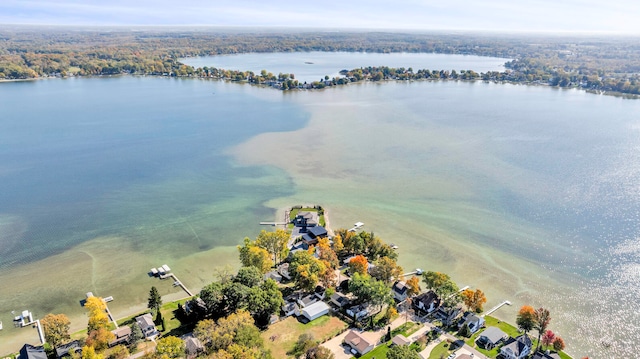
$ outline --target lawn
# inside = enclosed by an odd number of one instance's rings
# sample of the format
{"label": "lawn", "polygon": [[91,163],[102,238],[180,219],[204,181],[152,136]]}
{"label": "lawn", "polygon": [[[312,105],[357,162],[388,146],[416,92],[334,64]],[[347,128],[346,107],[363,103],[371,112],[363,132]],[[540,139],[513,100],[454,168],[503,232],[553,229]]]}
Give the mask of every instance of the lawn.
{"label": "lawn", "polygon": [[445,341],[443,341],[433,348],[433,349],[430,354],[429,359],[440,359],[442,355],[445,359],[450,353],[449,348],[450,344]]}
{"label": "lawn", "polygon": [[393,337],[399,334],[401,334],[406,337],[408,337],[412,334],[414,333],[422,327],[422,324],[417,323],[413,322],[408,322],[403,324],[396,328],[397,329],[392,330],[391,335]]}
{"label": "lawn", "polygon": [[299,336],[304,333],[312,334],[316,341],[322,342],[335,336],[348,326],[346,323],[335,317],[329,316],[324,316],[306,324],[299,323],[294,317],[289,317],[284,320],[270,326],[268,330],[264,331],[261,335],[264,341],[266,348],[270,349],[274,358],[287,358],[286,352],[292,349]]}
{"label": "lawn", "polygon": [[362,359],[382,359],[386,358],[386,353],[388,352],[389,348],[389,343],[391,343],[392,342],[387,342],[387,343],[379,345],[370,352],[360,357]]}

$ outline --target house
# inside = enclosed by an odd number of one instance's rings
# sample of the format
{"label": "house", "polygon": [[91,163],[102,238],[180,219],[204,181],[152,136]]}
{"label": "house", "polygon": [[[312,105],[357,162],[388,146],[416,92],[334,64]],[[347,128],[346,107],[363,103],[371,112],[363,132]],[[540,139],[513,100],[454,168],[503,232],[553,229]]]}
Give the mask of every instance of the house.
{"label": "house", "polygon": [[203,352],[205,348],[204,347],[200,340],[192,335],[189,335],[184,338],[185,346],[185,354],[189,357],[194,357]]}
{"label": "house", "polygon": [[317,302],[317,297],[314,295],[316,294],[310,294],[297,300],[298,305],[302,308],[306,307]]}
{"label": "house", "polygon": [[187,315],[194,313],[199,315],[203,315],[207,312],[207,308],[205,303],[199,296],[194,299],[186,301],[183,307],[184,310]]}
{"label": "house", "polygon": [[289,263],[284,263],[280,265],[277,268],[278,273],[282,276],[282,278],[287,280],[291,280],[291,276],[289,272]]}
{"label": "house", "polygon": [[301,315],[308,319],[310,322],[320,317],[329,313],[329,306],[325,303],[320,301],[312,304],[306,307],[301,310]]}
{"label": "house", "polygon": [[498,328],[496,327],[489,327],[481,333],[476,340],[477,345],[487,350],[491,350],[497,346],[500,343],[504,341],[508,338],[508,335]]}
{"label": "house", "polygon": [[465,325],[467,325],[471,334],[475,333],[484,326],[485,322],[484,318],[476,315],[476,314],[467,311],[458,323],[458,328],[462,328]]}
{"label": "house", "polygon": [[426,313],[431,313],[435,310],[440,306],[441,302],[440,298],[436,294],[434,291],[430,291],[421,294],[414,298],[413,303],[413,307]]}
{"label": "house", "polygon": [[402,334],[398,334],[392,339],[392,343],[395,345],[401,346],[406,345],[410,345],[411,343],[411,341],[403,335]]}
{"label": "house", "polygon": [[371,341],[366,338],[360,333],[351,329],[344,339],[344,344],[349,345],[357,354],[362,355],[366,354],[370,351],[375,347],[375,342]]}
{"label": "house", "polygon": [[319,225],[319,217],[317,212],[299,211],[293,221],[294,226],[301,228],[300,232],[306,232],[307,227],[313,227]]}
{"label": "house", "polygon": [[124,344],[126,345],[129,344],[132,332],[132,331],[131,327],[127,326],[122,326],[124,327],[119,327],[119,328],[112,331],[111,331],[114,335],[114,339],[110,342],[108,344],[109,348],[117,345]]}
{"label": "house", "polygon": [[307,232],[302,235],[302,239],[306,244],[311,245],[317,244],[319,239],[328,237],[327,236],[327,231],[324,227],[320,226],[313,226],[315,227],[310,227]]}
{"label": "house", "polygon": [[405,282],[403,281],[396,281],[393,286],[392,288],[394,296],[394,299],[399,302],[400,302],[404,301],[407,297],[408,288]]}
{"label": "house", "polygon": [[524,334],[517,337],[516,339],[510,338],[500,350],[500,354],[506,359],[521,359],[526,357],[530,353],[532,346],[532,342],[528,335]]}
{"label": "house", "polygon": [[450,308],[446,308],[440,307],[434,312],[433,317],[436,319],[441,321],[445,326],[449,326],[453,324],[458,317],[462,311],[462,309],[458,307]]}
{"label": "house", "polygon": [[330,302],[333,303],[336,307],[341,308],[350,304],[350,299],[345,295],[339,292],[335,292],[330,298]]}
{"label": "house", "polygon": [[[300,241],[302,242],[295,243],[291,248],[289,252],[289,257],[292,257],[295,252],[302,251],[308,251],[309,247],[309,245],[304,241]],[[288,265],[287,267],[287,272],[288,270]]]}
{"label": "house", "polygon": [[556,353],[551,353],[548,351],[544,353],[538,351],[530,358],[533,359],[561,359],[560,355]]}
{"label": "house", "polygon": [[274,270],[269,272],[268,272],[264,275],[264,279],[272,279],[278,283],[282,282],[283,278],[283,277],[278,271]]}
{"label": "house", "polygon": [[29,344],[25,344],[20,350],[19,355],[19,359],[47,359],[47,356],[44,349],[42,346],[36,347]]}
{"label": "house", "polygon": [[298,307],[296,303],[294,302],[284,302],[286,303],[282,306],[282,310],[285,316],[298,315]]}
{"label": "house", "polygon": [[151,314],[147,313],[147,314],[142,315],[135,318],[137,324],[140,328],[145,338],[152,338],[159,334],[154,324]]}
{"label": "house", "polygon": [[346,310],[346,314],[352,318],[356,319],[354,320],[359,320],[359,319],[368,317],[371,313],[371,307],[368,305],[360,304],[362,305],[357,305],[349,308]]}
{"label": "house", "polygon": [[73,354],[79,351],[80,352],[82,351],[82,347],[79,341],[78,340],[74,340],[74,341],[59,346],[55,348],[56,356],[57,359],[68,358],[70,358],[72,354]]}

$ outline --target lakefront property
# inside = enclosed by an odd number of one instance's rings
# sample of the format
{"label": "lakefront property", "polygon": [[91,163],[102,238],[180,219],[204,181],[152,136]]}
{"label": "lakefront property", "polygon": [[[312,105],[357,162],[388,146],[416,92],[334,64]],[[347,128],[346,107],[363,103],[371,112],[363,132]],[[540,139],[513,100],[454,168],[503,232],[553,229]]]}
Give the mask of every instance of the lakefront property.
{"label": "lakefront property", "polygon": [[88,313],[87,331],[72,334],[68,332],[69,323],[64,314],[50,314],[39,320],[45,339],[41,346],[25,344],[18,355],[20,359],[69,358],[137,358],[143,355],[148,358],[281,358],[285,357],[326,358],[460,358],[570,358],[563,351],[565,342],[550,330],[551,317],[547,309],[522,306],[515,321],[518,328],[489,316],[504,303],[484,312],[486,298],[480,289],[460,288],[448,275],[435,271],[406,271],[398,265],[398,247],[387,244],[359,222],[351,229],[330,229],[327,211],[322,206],[297,206],[286,212],[287,221],[271,224],[283,227],[272,231],[261,231],[254,241],[247,237],[238,249],[241,266],[235,273],[220,272],[216,279],[193,296],[167,265],[152,269],[148,275],[153,280],[172,280],[188,295],[184,299],[165,304],[154,285],[149,292],[148,311],[125,319],[113,320],[107,306],[108,300],[88,293],[82,302]]}

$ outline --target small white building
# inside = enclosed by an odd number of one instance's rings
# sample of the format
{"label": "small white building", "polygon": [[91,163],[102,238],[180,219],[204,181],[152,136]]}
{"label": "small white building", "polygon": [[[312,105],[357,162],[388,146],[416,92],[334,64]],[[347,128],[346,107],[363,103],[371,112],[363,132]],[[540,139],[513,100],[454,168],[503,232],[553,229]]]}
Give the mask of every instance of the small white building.
{"label": "small white building", "polygon": [[329,307],[326,303],[322,302],[317,302],[306,307],[301,310],[301,314],[305,317],[310,321],[312,321],[320,317],[329,313]]}

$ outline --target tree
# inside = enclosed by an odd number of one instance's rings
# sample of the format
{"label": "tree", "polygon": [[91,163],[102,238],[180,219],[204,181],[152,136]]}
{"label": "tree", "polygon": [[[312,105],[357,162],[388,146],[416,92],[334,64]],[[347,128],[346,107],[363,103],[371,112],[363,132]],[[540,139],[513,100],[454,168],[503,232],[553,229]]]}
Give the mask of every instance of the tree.
{"label": "tree", "polygon": [[85,303],[85,306],[89,311],[88,332],[102,328],[107,328],[108,326],[109,319],[106,312],[106,305],[102,298],[93,296],[88,298]]}
{"label": "tree", "polygon": [[252,287],[247,298],[247,308],[257,322],[266,323],[271,315],[279,311],[284,303],[281,292],[278,287],[276,282],[272,279],[268,279],[259,287]]}
{"label": "tree", "polygon": [[553,348],[558,352],[564,350],[565,346],[565,342],[564,341],[560,336],[556,336],[554,340],[553,341]]}
{"label": "tree", "polygon": [[244,285],[248,287],[254,287],[260,285],[264,279],[263,275],[258,268],[252,266],[250,267],[243,267],[239,269],[237,275],[233,277],[233,281]]}
{"label": "tree", "polygon": [[149,293],[148,302],[148,308],[158,313],[162,304],[162,299],[156,287],[152,286]]}
{"label": "tree", "polygon": [[40,320],[44,334],[46,342],[50,343],[54,347],[56,347],[70,339],[70,333],[69,335],[70,325],[70,321],[66,315],[62,314],[48,314]]}
{"label": "tree", "polygon": [[86,345],[82,348],[82,359],[103,359],[103,355],[96,353],[95,349],[92,346]]}
{"label": "tree", "polygon": [[244,238],[244,246],[238,246],[240,260],[243,266],[250,267],[248,266],[253,266],[259,269],[263,273],[267,273],[274,264],[270,256],[269,252],[265,249],[257,246],[248,239],[250,238]]}
{"label": "tree", "polygon": [[408,346],[400,345],[392,346],[386,354],[386,359],[421,359],[420,355],[414,350]]}
{"label": "tree", "polygon": [[542,335],[546,330],[549,324],[551,319],[549,310],[541,307],[534,311],[534,327],[538,332],[538,343],[536,351],[540,348],[540,340]]}
{"label": "tree", "polygon": [[342,240],[342,236],[338,234],[336,234],[333,239],[333,248],[336,253],[336,254],[340,255],[344,249],[343,241]]}
{"label": "tree", "polygon": [[206,305],[207,311],[208,316],[215,317],[215,318],[220,317],[224,315],[224,311],[226,304],[223,292],[223,285],[219,283],[214,282],[206,286],[202,289],[200,293],[200,297]]}
{"label": "tree", "polygon": [[555,335],[551,330],[546,330],[544,334],[542,336],[541,341],[544,346],[547,347],[553,344],[553,340],[554,341],[556,336]]}
{"label": "tree", "polygon": [[470,289],[465,289],[461,294],[462,299],[465,304],[469,310],[474,311],[478,313],[482,312],[483,305],[487,300],[483,292],[479,288],[474,291]]}
{"label": "tree", "polygon": [[329,243],[329,238],[322,238],[318,241],[317,248],[319,251],[319,258],[317,259],[324,261],[326,266],[332,269],[336,269],[339,264],[338,258],[336,253],[331,247]]}
{"label": "tree", "polygon": [[519,311],[516,319],[516,323],[520,329],[527,333],[534,328],[535,322],[535,310],[530,306],[526,305],[521,307]]}
{"label": "tree", "polygon": [[421,291],[421,290],[418,277],[413,276],[406,283],[408,291],[407,290],[407,295],[410,297],[416,295],[418,295]]}
{"label": "tree", "polygon": [[97,329],[90,331],[86,340],[85,344],[93,348],[97,351],[100,352],[107,348],[109,343],[115,339],[115,335],[110,331],[106,328],[102,327]]}
{"label": "tree", "polygon": [[396,262],[396,261],[388,257],[380,257],[375,263],[375,267],[372,268],[371,273],[372,276],[377,279],[389,283],[390,281],[402,278],[403,270]]}
{"label": "tree", "polygon": [[318,345],[317,344],[313,337],[313,335],[308,333],[302,333],[298,338],[294,346],[287,354],[293,356],[297,359],[301,358],[304,355],[306,355],[307,351]]}
{"label": "tree", "polygon": [[127,347],[123,345],[117,345],[111,349],[109,354],[108,359],[125,359],[129,357],[130,353]]}
{"label": "tree", "polygon": [[461,300],[458,287],[447,274],[439,272],[428,271],[428,272],[423,273],[423,280],[429,289],[433,290],[441,299],[445,307],[451,307],[457,305]]}
{"label": "tree", "polygon": [[357,255],[351,259],[348,264],[348,266],[351,272],[352,273],[367,274],[368,268],[368,262],[367,258],[362,255]]}
{"label": "tree", "polygon": [[156,352],[158,356],[163,359],[167,358],[171,359],[178,358],[184,356],[185,350],[185,342],[179,338],[172,336],[163,337],[157,341]]}
{"label": "tree", "polygon": [[298,288],[305,290],[313,290],[317,285],[322,275],[326,270],[325,264],[321,261],[313,257],[312,253],[305,251],[297,251],[293,256],[290,263],[289,270],[293,280]]}
{"label": "tree", "polygon": [[130,347],[134,348],[138,343],[144,339],[144,336],[140,327],[137,323],[136,324],[135,322],[130,325],[131,331],[130,343]]}
{"label": "tree", "polygon": [[328,348],[317,345],[307,350],[305,357],[305,359],[335,359],[335,355]]}
{"label": "tree", "polygon": [[375,306],[381,306],[382,304],[391,302],[392,298],[392,294],[390,289],[384,282],[376,280],[368,275],[362,275],[356,272],[349,284],[349,290],[357,297],[357,302],[361,303],[368,302]]}
{"label": "tree", "polygon": [[273,256],[273,262],[277,264],[282,258],[283,253],[287,249],[287,245],[290,238],[289,233],[282,229],[278,229],[273,232],[269,232],[262,230],[256,239],[255,243],[258,247],[263,248],[269,253]]}
{"label": "tree", "polygon": [[428,289],[434,290],[440,287],[452,279],[446,274],[439,272],[429,271],[424,273],[423,273],[422,277]]}

